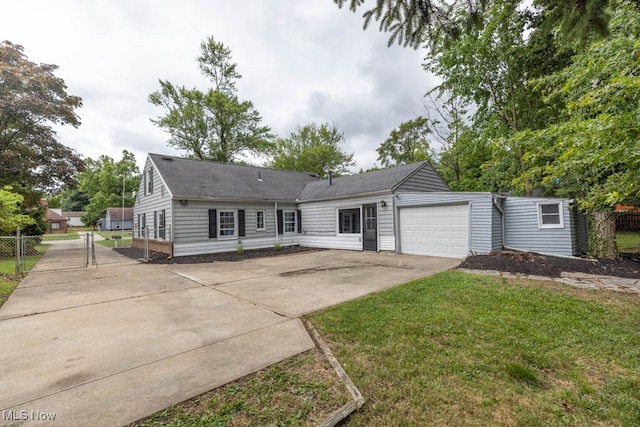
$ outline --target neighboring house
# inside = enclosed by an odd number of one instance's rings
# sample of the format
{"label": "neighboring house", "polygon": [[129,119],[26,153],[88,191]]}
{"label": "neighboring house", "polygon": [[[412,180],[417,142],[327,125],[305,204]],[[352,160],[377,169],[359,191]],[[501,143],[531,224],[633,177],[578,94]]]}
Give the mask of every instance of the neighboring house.
{"label": "neighboring house", "polygon": [[68,226],[75,227],[83,226],[84,224],[81,219],[82,216],[86,214],[86,212],[84,211],[62,211],[61,215],[67,219]]}
{"label": "neighboring house", "polygon": [[62,214],[61,209],[47,208],[45,216],[45,220],[48,225],[48,233],[56,234],[57,233],[67,233],[67,220]]}
{"label": "neighboring house", "polygon": [[135,245],[141,246],[147,238],[150,249],[169,253],[175,256],[228,251],[235,251],[241,244],[243,249],[266,248],[277,244],[340,249],[382,251],[463,258],[472,253],[482,254],[508,248],[560,255],[574,255],[583,251],[586,243],[586,223],[575,213],[568,199],[520,198],[488,193],[453,193],[429,162],[424,162],[349,176],[324,179],[314,174],[236,165],[149,154],[144,167],[143,176],[134,207]]}
{"label": "neighboring house", "polygon": [[106,216],[98,221],[98,226],[100,231],[133,230],[133,208],[111,207],[107,209]]}

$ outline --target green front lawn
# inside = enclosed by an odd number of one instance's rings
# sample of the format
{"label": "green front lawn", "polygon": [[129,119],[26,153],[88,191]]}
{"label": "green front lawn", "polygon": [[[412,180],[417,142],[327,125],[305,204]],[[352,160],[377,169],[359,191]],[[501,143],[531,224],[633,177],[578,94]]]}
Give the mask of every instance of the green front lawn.
{"label": "green front lawn", "polygon": [[640,302],[636,296],[574,289],[552,283],[484,277],[450,271],[310,315],[309,319],[324,337],[368,402],[346,425],[363,426],[418,425],[477,426],[622,425],[640,425]]}
{"label": "green front lawn", "polygon": [[69,240],[76,240],[80,239],[80,238],[77,231],[71,231],[71,230],[66,233],[54,234],[46,234],[42,236],[42,240],[46,242],[48,241]]}
{"label": "green front lawn", "polygon": [[104,240],[96,240],[95,243],[96,243],[109,248],[113,248],[116,247],[116,243],[117,241],[117,246],[118,248],[125,247],[132,247],[133,243],[133,241],[130,237],[129,239],[124,238],[122,239],[116,240],[112,239]]}
{"label": "green front lawn", "polygon": [[640,232],[632,232],[629,231],[625,232],[616,232],[616,239],[618,250],[619,252],[634,253],[640,253]]}
{"label": "green front lawn", "polygon": [[6,276],[0,273],[0,307],[3,305],[20,282],[20,278],[16,276]]}

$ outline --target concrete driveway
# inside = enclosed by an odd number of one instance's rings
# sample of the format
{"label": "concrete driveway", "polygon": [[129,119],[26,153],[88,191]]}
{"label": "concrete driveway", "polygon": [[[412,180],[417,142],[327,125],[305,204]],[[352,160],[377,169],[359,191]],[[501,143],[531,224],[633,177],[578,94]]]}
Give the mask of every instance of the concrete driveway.
{"label": "concrete driveway", "polygon": [[54,426],[90,425],[99,426],[123,425],[311,348],[313,344],[297,316],[457,266],[458,260],[377,253],[342,251],[321,251],[237,262],[190,265],[122,265],[44,273],[33,273],[26,277],[0,311],[0,426],[44,425],[41,417],[55,415]]}

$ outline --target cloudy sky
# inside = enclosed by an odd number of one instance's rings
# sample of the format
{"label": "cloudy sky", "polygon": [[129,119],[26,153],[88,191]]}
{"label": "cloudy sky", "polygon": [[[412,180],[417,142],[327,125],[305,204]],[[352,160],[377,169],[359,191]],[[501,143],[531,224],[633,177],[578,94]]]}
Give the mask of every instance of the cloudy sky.
{"label": "cloudy sky", "polygon": [[65,127],[58,129],[59,140],[89,158],[106,154],[118,159],[123,148],[134,152],[140,165],[148,152],[184,155],[166,146],[167,135],[149,121],[163,113],[147,101],[148,94],[159,88],[158,78],[189,87],[208,88],[210,83],[200,74],[196,60],[201,42],[210,35],[230,48],[242,78],[238,83],[239,99],[252,101],[266,124],[279,136],[288,136],[297,126],[311,122],[336,124],[346,137],[345,152],[354,152],[357,165],[353,172],[373,166],[377,158],[375,150],[396,125],[422,114],[423,95],[434,83],[421,67],[424,52],[396,46],[387,48],[388,35],[379,32],[376,25],[363,32],[361,14],[338,8],[331,0],[91,0],[21,0],[4,3],[0,17],[0,39],[22,45],[31,62],[58,64],[57,76],[65,80],[69,93],[81,97],[84,105],[78,112],[83,124],[77,129]]}

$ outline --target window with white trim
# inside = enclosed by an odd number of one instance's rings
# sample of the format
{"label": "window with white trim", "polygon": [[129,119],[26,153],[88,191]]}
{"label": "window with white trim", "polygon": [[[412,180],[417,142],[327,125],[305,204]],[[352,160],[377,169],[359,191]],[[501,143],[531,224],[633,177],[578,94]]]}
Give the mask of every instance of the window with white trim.
{"label": "window with white trim", "polygon": [[147,189],[146,194],[152,194],[153,192],[153,170],[154,169],[150,168],[146,170],[146,179],[145,181],[147,185]]}
{"label": "window with white trim", "polygon": [[562,202],[554,202],[552,203],[537,203],[538,219],[538,228],[564,228],[564,222],[562,212]]}
{"label": "window with white trim", "polygon": [[361,225],[361,215],[360,208],[352,208],[350,209],[342,209],[338,210],[338,222],[339,226],[338,231],[341,234],[358,234],[362,232],[360,231]]}
{"label": "window with white trim", "polygon": [[297,233],[297,214],[296,210],[290,211],[285,210],[283,213],[284,217],[283,216],[284,234],[293,233]]}
{"label": "window with white trim", "polygon": [[256,230],[259,231],[263,231],[266,229],[265,222],[265,211],[263,210],[259,210],[257,211],[256,212]]}
{"label": "window with white trim", "polygon": [[237,218],[236,211],[230,211],[222,210],[218,212],[218,239],[231,239],[237,237]]}

